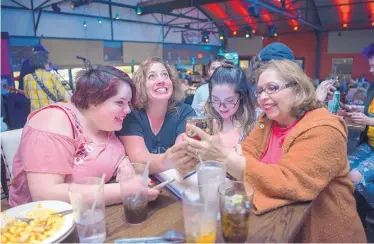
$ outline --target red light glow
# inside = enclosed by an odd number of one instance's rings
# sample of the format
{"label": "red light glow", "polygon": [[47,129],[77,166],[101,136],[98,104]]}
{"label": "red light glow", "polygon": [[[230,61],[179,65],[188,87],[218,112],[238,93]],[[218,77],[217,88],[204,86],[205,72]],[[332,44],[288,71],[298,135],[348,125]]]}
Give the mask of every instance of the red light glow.
{"label": "red light glow", "polygon": [[[293,26],[294,27],[299,26],[299,24],[297,20],[293,19],[287,19],[289,26]],[[285,0],[285,8],[288,9],[292,8],[292,0]],[[276,5],[279,5],[277,6],[282,7],[281,1],[277,0],[275,0]]]}
{"label": "red light glow", "polygon": [[253,28],[256,28],[256,21],[252,18],[254,17],[249,17],[249,14],[247,10],[242,4],[240,1],[241,0],[233,0],[229,2],[231,3],[230,4],[240,16],[244,17],[243,21],[244,20],[247,23]]}
{"label": "red light glow", "polygon": [[352,1],[348,0],[334,0],[334,3],[340,6],[337,6],[337,7],[339,11],[340,16],[340,20],[344,23],[343,26],[345,28],[344,26],[346,23],[347,27],[350,20],[352,10],[352,6],[354,5],[350,5],[348,4]]}
{"label": "red light glow", "polygon": [[225,12],[220,6],[219,4],[215,3],[211,3],[209,4],[205,4],[204,7],[206,8],[220,19],[224,20],[224,22],[228,27],[231,31],[236,31],[238,28],[236,24],[231,20],[227,19],[229,18],[228,16]]}

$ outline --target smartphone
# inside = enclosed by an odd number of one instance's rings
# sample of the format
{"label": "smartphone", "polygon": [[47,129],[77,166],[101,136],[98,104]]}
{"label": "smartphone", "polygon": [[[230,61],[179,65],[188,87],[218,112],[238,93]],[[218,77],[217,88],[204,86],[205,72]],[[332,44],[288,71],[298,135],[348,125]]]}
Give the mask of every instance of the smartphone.
{"label": "smartphone", "polygon": [[346,105],[341,102],[339,102],[339,106],[347,112],[352,112],[353,111],[351,107],[350,109],[350,107]]}
{"label": "smartphone", "polygon": [[349,109],[346,105],[341,102],[339,102],[339,105],[342,109],[347,110]]}
{"label": "smartphone", "polygon": [[[213,135],[213,118],[205,116],[206,117],[191,117],[187,118],[186,122],[186,126],[188,124],[192,124],[198,127],[210,135]],[[186,133],[188,137],[193,138],[197,140],[201,140],[201,138],[193,131],[186,128]]]}

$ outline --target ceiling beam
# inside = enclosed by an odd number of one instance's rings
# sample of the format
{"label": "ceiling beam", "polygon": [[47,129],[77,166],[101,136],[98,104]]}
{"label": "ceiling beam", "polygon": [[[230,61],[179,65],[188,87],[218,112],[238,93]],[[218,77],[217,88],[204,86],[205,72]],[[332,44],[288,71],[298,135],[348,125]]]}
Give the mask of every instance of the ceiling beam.
{"label": "ceiling beam", "polygon": [[30,10],[30,9],[22,7],[10,6],[5,5],[1,5],[1,9],[6,9],[21,10]]}
{"label": "ceiling beam", "polygon": [[322,27],[323,26],[322,23],[318,9],[316,5],[315,0],[310,0],[311,4],[312,4],[313,8],[314,9],[316,13],[316,17],[318,25]]}
{"label": "ceiling beam", "polygon": [[[196,9],[206,16],[208,18],[210,22],[214,22],[214,20],[209,16],[205,10],[200,7],[202,6],[196,6]],[[215,24],[217,28],[221,28],[215,23],[213,24]]]}
{"label": "ceiling beam", "polygon": [[[336,4],[327,5],[323,5],[317,6],[316,4],[316,9],[329,8],[333,8],[341,6],[351,5],[366,4],[370,3],[374,3],[374,0],[367,0],[369,1],[352,2],[348,3]],[[304,7],[302,8],[291,8],[288,10],[295,10],[299,9],[303,10],[308,9]],[[312,11],[317,11],[315,10],[309,10]],[[313,2],[315,1],[310,1]]]}
{"label": "ceiling beam", "polygon": [[[183,14],[168,13],[160,12],[152,12],[154,13],[158,13],[175,17],[188,19],[196,21],[204,22],[208,22],[209,21],[208,19],[204,19],[193,17]],[[134,11],[136,10],[136,6],[134,6],[126,4],[111,2],[112,6],[123,7],[123,8],[134,9]],[[92,2],[103,4],[108,4],[108,2],[103,0],[95,0]]]}
{"label": "ceiling beam", "polygon": [[[116,21],[134,23],[143,24],[159,26],[169,27],[178,29],[193,30],[198,31],[202,31],[202,29],[193,28],[181,26],[177,26],[168,24],[163,24],[150,22],[134,20],[126,19],[121,18],[117,20],[118,19],[113,19],[106,17],[101,17],[102,19]],[[59,13],[49,10],[41,10],[46,13],[62,15],[73,16],[83,17],[90,18],[97,18],[97,16],[84,14],[80,14],[65,12],[59,12]],[[219,33],[217,32],[211,31],[213,32],[211,33]]]}
{"label": "ceiling beam", "polygon": [[45,1],[35,8],[33,9],[35,10],[39,10],[42,6],[43,8],[43,4],[44,5],[51,1],[52,0],[45,0]]}
{"label": "ceiling beam", "polygon": [[14,0],[10,0],[10,1],[19,6],[23,8],[24,9],[31,9],[22,4]]}
{"label": "ceiling beam", "polygon": [[288,12],[287,12],[283,9],[279,8],[278,6],[262,2],[258,0],[246,0],[251,3],[252,3],[271,11],[285,16],[292,19],[296,19],[300,22],[313,28],[320,31],[324,29],[321,26],[315,25],[312,23],[303,19],[297,19],[297,17]]}

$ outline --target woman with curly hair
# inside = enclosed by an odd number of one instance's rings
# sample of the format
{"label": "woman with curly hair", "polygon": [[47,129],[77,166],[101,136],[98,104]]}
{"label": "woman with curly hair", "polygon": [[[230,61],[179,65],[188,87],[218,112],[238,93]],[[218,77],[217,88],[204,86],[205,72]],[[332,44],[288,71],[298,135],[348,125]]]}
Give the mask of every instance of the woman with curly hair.
{"label": "woman with curly hair", "polygon": [[132,163],[145,163],[151,159],[150,170],[151,173],[158,173],[169,169],[173,167],[169,162],[174,162],[174,166],[178,165],[189,168],[196,163],[193,157],[188,156],[185,149],[186,145],[182,140],[182,135],[185,131],[185,126],[187,117],[196,115],[191,106],[183,103],[184,99],[183,85],[178,76],[177,71],[157,57],[153,57],[147,59],[141,63],[138,69],[134,74],[133,79],[135,83],[137,94],[135,109],[124,119],[122,130],[117,133],[125,148]]}

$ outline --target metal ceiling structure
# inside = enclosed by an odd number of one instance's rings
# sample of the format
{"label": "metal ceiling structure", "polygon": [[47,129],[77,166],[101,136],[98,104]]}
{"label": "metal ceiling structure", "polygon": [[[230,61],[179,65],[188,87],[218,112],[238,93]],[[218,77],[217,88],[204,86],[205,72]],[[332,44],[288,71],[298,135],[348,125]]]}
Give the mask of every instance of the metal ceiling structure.
{"label": "metal ceiling structure", "polygon": [[[202,6],[205,11],[220,28],[230,30],[229,36],[243,36],[244,31],[249,28],[255,33],[259,35],[268,35],[269,26],[275,25],[278,34],[292,33],[296,31],[301,32],[324,31],[346,30],[357,29],[367,29],[374,28],[374,0],[232,0],[221,3],[213,3]],[[260,16],[257,18],[250,14],[250,9],[252,5],[259,9]]]}
{"label": "metal ceiling structure", "polygon": [[[242,36],[249,30],[256,35],[269,35],[270,27],[278,34],[282,34],[298,32],[307,32],[374,28],[374,0],[157,0],[139,1],[138,5],[128,5],[125,0],[121,3],[110,0],[73,0],[77,1],[85,1],[85,5],[96,3],[109,5],[110,16],[105,19],[115,20],[111,10],[113,6],[141,11],[141,15],[151,14],[157,21],[157,23],[123,18],[117,21],[164,26],[168,28],[165,34],[169,33],[170,29],[208,31],[218,34],[217,28],[226,32],[226,36]],[[17,6],[7,6],[1,5],[1,8],[28,10],[38,14],[34,17],[34,33],[37,30],[41,14],[45,12],[74,16],[93,17],[93,16],[74,13],[58,12],[55,7],[53,11],[49,7],[73,2],[70,0],[46,0],[38,6],[33,6],[35,1],[31,0],[31,9],[16,0],[9,0]],[[194,7],[204,14],[204,17],[193,17],[187,14],[192,10],[185,11],[180,10],[187,7]],[[154,17],[156,13],[174,18],[167,21]],[[254,18],[251,8],[257,8],[259,16]],[[192,28],[192,24],[199,24],[197,28]],[[187,20],[182,23],[178,19]]]}
{"label": "metal ceiling structure", "polygon": [[[140,1],[138,2],[145,5],[141,6],[147,11],[139,15],[152,14],[156,22],[127,19],[125,16],[119,19],[112,15],[112,7],[118,7],[132,10],[137,13],[139,5],[132,5],[126,4],[126,0],[122,1],[125,3],[116,2],[109,0],[45,0],[39,6],[34,6],[34,0],[30,0],[32,7],[28,7],[16,0],[9,0],[14,4],[11,6],[1,4],[1,9],[7,9],[31,11],[35,14],[33,14],[34,36],[36,34],[42,13],[50,13],[69,16],[74,16],[90,18],[100,17],[102,19],[110,20],[112,27],[114,21],[162,26],[167,28],[166,33],[164,33],[164,39],[172,28],[182,31],[185,30],[190,30],[201,31],[205,30],[204,26],[209,26],[211,33],[218,33],[218,31],[214,30],[214,23],[210,17],[209,18],[200,7],[199,5],[214,2],[222,2],[228,0],[208,0],[196,1],[201,3],[195,5],[193,0],[162,0]],[[93,3],[103,4],[109,6],[109,17],[95,16],[88,14],[65,12],[58,11],[59,7],[57,6],[64,4],[70,4],[73,2],[84,2],[78,5],[79,7],[83,7]],[[190,16],[188,13],[196,9],[203,13],[206,16],[198,17]],[[181,19],[191,21],[183,25],[173,23],[178,19]],[[190,27],[190,22],[201,23],[202,28],[194,28]],[[166,21],[162,18],[165,16],[174,18],[173,19]],[[194,7],[185,12],[181,9],[186,7]],[[154,14],[156,13],[161,14],[161,18],[157,18]],[[169,9],[165,10],[165,3],[169,4]],[[112,29],[112,39],[113,37],[113,26]],[[176,11],[172,11],[175,9],[176,7]]]}

